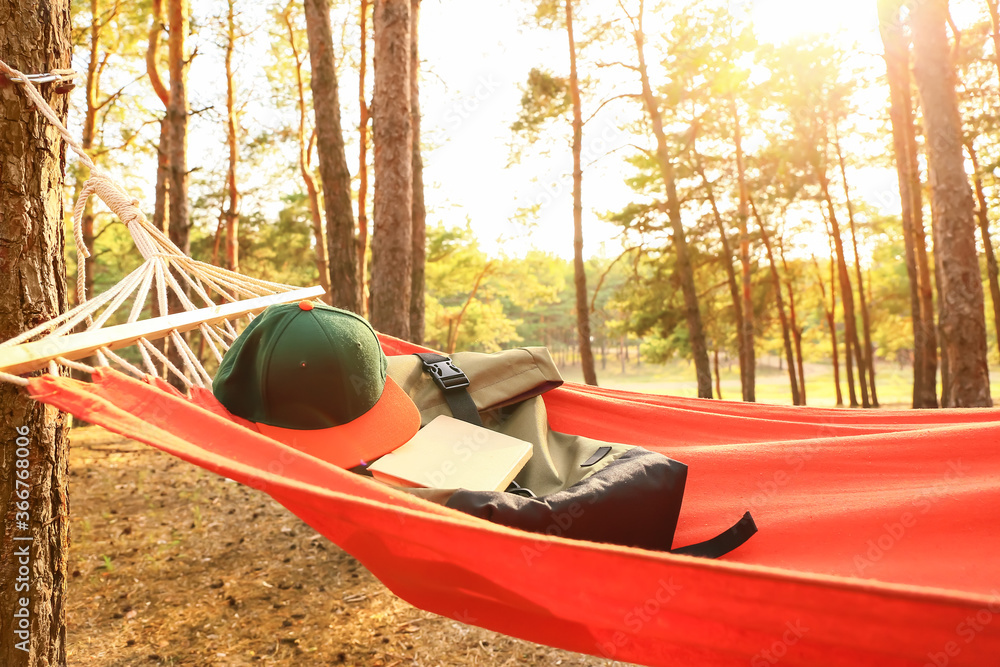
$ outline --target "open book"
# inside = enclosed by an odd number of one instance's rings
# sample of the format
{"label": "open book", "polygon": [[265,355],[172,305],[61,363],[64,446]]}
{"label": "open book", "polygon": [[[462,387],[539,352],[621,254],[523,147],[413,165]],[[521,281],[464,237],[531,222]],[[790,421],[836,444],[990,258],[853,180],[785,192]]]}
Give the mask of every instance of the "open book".
{"label": "open book", "polygon": [[460,488],[479,491],[503,491],[532,456],[531,443],[450,417],[442,415],[434,419],[405,444],[378,459],[368,467],[376,479],[401,486],[449,489]]}

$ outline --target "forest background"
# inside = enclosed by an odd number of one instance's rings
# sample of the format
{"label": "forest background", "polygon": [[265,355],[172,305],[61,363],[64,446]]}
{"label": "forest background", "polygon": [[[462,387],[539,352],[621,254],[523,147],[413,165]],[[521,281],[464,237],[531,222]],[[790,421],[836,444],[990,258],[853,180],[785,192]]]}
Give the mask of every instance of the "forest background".
{"label": "forest background", "polygon": [[[926,132],[910,61],[908,6],[885,2],[881,21],[874,1],[809,7],[793,2],[672,2],[639,6],[592,0],[477,3],[430,0],[419,5],[419,149],[426,222],[423,335],[408,335],[438,349],[491,351],[514,345],[548,345],[569,378],[603,383],[679,394],[806,404],[950,404],[934,379],[947,355],[939,352],[941,292],[930,289],[937,259],[932,239]],[[335,259],[321,251],[329,215],[316,148],[320,110],[313,107],[307,20],[300,4],[215,0],[191,7],[186,61],[191,255],[258,277],[297,285],[329,284]],[[71,94],[71,128],[102,166],[151,207],[163,182],[157,169],[167,105],[149,71],[170,69],[160,1],[74,0],[74,68],[87,76]],[[996,269],[991,238],[998,216],[1000,145],[996,2],[952,0],[948,19],[969,191],[976,196],[968,220],[982,292],[979,309],[988,360],[998,361]],[[343,147],[350,173],[350,206],[372,244],[378,235],[367,178],[379,188],[371,120],[374,92],[370,3],[333,3],[331,21]],[[97,205],[88,211],[93,258],[88,277],[91,295],[118,281],[142,261],[123,226]],[[901,195],[887,64],[894,45],[903,44],[905,91],[912,110],[913,171],[920,186]],[[358,232],[362,284],[371,289],[371,248]],[[67,200],[79,193],[86,174],[70,172]],[[700,318],[701,343],[691,327],[692,306]],[[67,262],[73,272],[77,255],[68,243]],[[579,205],[578,236],[574,238],[574,204]]]}

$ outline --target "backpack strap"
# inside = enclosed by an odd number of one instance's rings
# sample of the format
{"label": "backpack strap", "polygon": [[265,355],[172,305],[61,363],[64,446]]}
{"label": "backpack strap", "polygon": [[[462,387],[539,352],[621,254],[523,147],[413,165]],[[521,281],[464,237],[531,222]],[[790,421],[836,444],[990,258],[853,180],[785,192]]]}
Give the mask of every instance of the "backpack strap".
{"label": "backpack strap", "polygon": [[454,363],[449,357],[434,353],[414,353],[422,362],[424,371],[428,373],[443,393],[453,416],[457,419],[479,426],[483,425],[474,401],[468,391],[470,380]]}
{"label": "backpack strap", "polygon": [[684,547],[671,549],[669,553],[708,558],[717,558],[735,549],[745,543],[758,530],[749,510],[733,527],[711,539]]}

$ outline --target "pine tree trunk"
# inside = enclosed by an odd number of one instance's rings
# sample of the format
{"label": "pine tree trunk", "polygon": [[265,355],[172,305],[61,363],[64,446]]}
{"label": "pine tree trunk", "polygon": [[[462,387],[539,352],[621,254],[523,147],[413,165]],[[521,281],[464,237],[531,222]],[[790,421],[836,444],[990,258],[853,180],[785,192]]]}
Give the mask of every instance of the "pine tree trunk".
{"label": "pine tree trunk", "polygon": [[[722,246],[722,254],[720,258],[726,273],[731,299],[733,304],[734,320],[740,365],[741,386],[746,388],[747,358],[745,347],[743,305],[733,265],[733,254],[726,230],[726,226],[719,211],[712,184],[708,180],[704,170],[702,159],[696,148],[696,138],[692,137],[691,148],[695,171],[701,179],[707,195],[720,237]],[[715,351],[717,357],[718,351],[717,347]]]}
{"label": "pine tree trunk", "polygon": [[582,166],[581,162],[582,140],[582,111],[577,69],[577,57],[573,26],[573,0],[565,0],[565,10],[570,62],[570,88],[573,117],[572,121],[573,139],[572,147],[573,161],[573,213],[574,235],[574,283],[576,302],[577,338],[579,342],[582,370],[585,384],[598,385],[591,344],[590,313],[587,295],[587,284],[583,251],[582,206]]}
{"label": "pine tree trunk", "polygon": [[229,153],[229,161],[227,175],[228,205],[224,212],[226,227],[226,257],[228,269],[239,272],[238,233],[240,194],[237,186],[236,171],[239,156],[238,147],[238,124],[235,100],[234,78],[232,64],[232,55],[235,47],[236,35],[234,7],[235,0],[229,0],[227,16],[227,38],[224,57],[226,78],[227,142]]}
{"label": "pine tree trunk", "polygon": [[683,291],[690,346],[695,365],[699,398],[713,398],[711,371],[692,265],[689,257],[687,242],[681,216],[680,202],[676,189],[676,179],[673,165],[668,149],[659,106],[649,81],[644,52],[644,36],[642,28],[642,17],[640,13],[637,29],[633,32],[638,58],[638,64],[642,87],[642,96],[657,142],[656,155],[667,196],[668,216],[671,224],[673,245],[676,253],[676,272]]}
{"label": "pine tree trunk", "polygon": [[[100,81],[98,65],[101,27],[100,7],[98,0],[90,0],[91,23],[89,30],[89,55],[85,83],[85,97],[86,103],[80,144],[89,155],[93,149],[96,127]],[[96,257],[94,252],[95,222],[92,200],[88,199],[81,220],[81,228],[84,244],[90,256],[85,258],[77,257],[77,261],[84,260],[84,286],[86,298],[93,298],[93,292]],[[82,191],[83,183],[87,177],[81,168],[77,186],[77,192]],[[91,363],[87,358],[86,363]]]}
{"label": "pine tree trunk", "polygon": [[718,400],[722,400],[723,398],[721,391],[721,381],[719,367],[719,348],[715,346],[713,360],[715,383],[716,396]]}
{"label": "pine tree trunk", "polygon": [[923,110],[931,188],[935,263],[940,269],[942,305],[941,332],[949,371],[948,386],[944,387],[944,407],[983,407],[992,405],[988,373],[984,299],[975,242],[972,193],[965,173],[962,140],[962,126],[955,87],[955,74],[945,27],[948,9],[946,0],[926,0],[911,7],[910,16],[914,47],[914,71]]}
{"label": "pine tree trunk", "polygon": [[867,390],[861,357],[861,352],[858,340],[855,316],[853,293],[847,268],[841,233],[829,188],[829,183],[823,166],[817,165],[816,169],[823,199],[826,203],[831,229],[831,234],[834,244],[834,256],[831,260],[836,262],[841,291],[841,298],[844,315],[845,333],[845,362],[851,407],[859,407],[854,383],[853,364],[856,356],[858,360],[859,379],[864,407],[869,407]]}
{"label": "pine tree trunk", "polygon": [[347,163],[341,124],[338,87],[335,68],[328,0],[304,0],[311,69],[311,87],[316,124],[319,164],[326,218],[326,229],[332,305],[357,313],[361,312],[361,299],[358,280],[358,258],[354,235],[354,220],[351,198],[351,181]]}
{"label": "pine tree trunk", "polygon": [[970,138],[965,144],[973,165],[974,173],[974,185],[978,203],[977,214],[980,232],[984,247],[987,271],[993,308],[995,332],[997,332],[998,346],[1000,346],[1000,283],[997,278],[1000,273],[989,230],[988,206],[985,195],[977,154]]}
{"label": "pine tree trunk", "polygon": [[[66,600],[68,533],[67,470],[68,458],[65,416],[54,409],[31,400],[12,384],[0,383],[0,512],[0,592],[0,664],[11,667],[38,667],[66,665],[65,604]],[[0,156],[0,238],[5,239],[0,264],[0,341],[9,339],[67,310],[63,233],[64,146],[57,133],[24,96],[18,83],[0,87]],[[31,3],[7,4],[0,12],[0,58],[26,74],[39,73],[71,67],[71,20],[68,0],[39,0]],[[65,123],[68,95],[53,93],[53,84],[43,84],[39,90]]]}
{"label": "pine tree trunk", "polygon": [[859,257],[854,210],[850,195],[846,169],[846,162],[839,140],[839,130],[834,122],[834,144],[842,178],[848,214],[854,259],[854,265],[858,288],[859,303],[862,317],[862,325],[864,345],[859,352],[859,366],[861,366],[861,356],[863,352],[863,363],[867,373],[870,396],[871,406],[878,408],[878,404],[875,380],[874,355],[870,326],[870,322]]}
{"label": "pine tree trunk", "polygon": [[910,282],[911,300],[911,317],[914,341],[914,363],[913,408],[936,408],[937,338],[934,328],[933,295],[930,281],[922,219],[922,197],[916,151],[909,65],[909,48],[907,39],[903,32],[900,17],[901,0],[880,0],[878,8],[881,35],[884,46],[890,97],[890,116],[901,203],[906,265]]}
{"label": "pine tree trunk", "polygon": [[410,341],[417,344],[423,344],[425,332],[425,275],[426,253],[426,212],[424,200],[423,165],[420,142],[419,73],[418,30],[420,0],[411,0],[410,32],[410,74],[412,137],[412,189],[413,193],[412,210],[412,265],[410,319]]}
{"label": "pine tree trunk", "polygon": [[836,332],[835,312],[836,308],[836,297],[833,277],[831,274],[831,304],[829,309],[826,304],[826,293],[821,269],[818,260],[813,256],[813,260],[816,268],[818,281],[822,296],[824,313],[831,336],[832,350],[831,356],[833,367],[833,371],[836,394],[836,406],[843,406],[843,397],[840,384],[839,357],[838,346]]}
{"label": "pine tree trunk", "polygon": [[729,101],[734,130],[734,137],[739,195],[738,219],[740,234],[740,257],[742,280],[742,309],[743,324],[739,335],[742,342],[741,378],[743,401],[755,402],[755,373],[754,320],[752,294],[750,254],[750,240],[748,230],[748,196],[743,155],[741,122],[735,98],[730,96]]}
{"label": "pine tree trunk", "polygon": [[371,322],[379,331],[405,339],[410,337],[410,312],[412,281],[413,139],[412,132],[410,60],[410,0],[374,0],[375,85],[373,103],[374,167],[376,176],[373,207],[374,225],[372,240],[371,303]]}
{"label": "pine tree trunk", "polygon": [[368,186],[368,151],[370,110],[366,96],[366,84],[369,0],[361,0],[359,26],[360,32],[359,55],[359,107],[360,111],[359,128],[358,210],[356,243],[358,259],[358,275],[362,314],[368,317],[369,300],[367,254],[368,248],[368,218],[367,214]]}
{"label": "pine tree trunk", "polygon": [[[188,103],[186,89],[187,60],[188,56],[186,42],[189,29],[189,8],[187,0],[168,0],[167,12],[170,29],[168,42],[169,52],[170,94],[166,117],[169,130],[168,174],[170,197],[168,211],[169,221],[169,236],[172,242],[186,254],[190,254],[188,184],[189,180],[186,161],[188,114]],[[167,357],[178,368],[184,368],[181,353],[176,347],[165,342],[168,349]],[[171,290],[168,296],[168,310],[172,313],[184,311],[181,299]],[[170,382],[180,390],[186,389],[182,381],[171,375]]]}
{"label": "pine tree trunk", "polygon": [[189,29],[189,9],[187,0],[168,0],[170,97],[167,111],[169,156],[168,160],[169,186],[171,194],[169,208],[170,228],[170,238],[185,254],[190,252],[189,230],[188,174],[186,160],[187,144],[188,104],[186,88],[187,60],[188,56],[186,40]]}
{"label": "pine tree trunk", "polygon": [[[169,193],[169,141],[170,126],[165,116],[160,121],[160,134],[157,149],[157,167],[153,224],[162,232],[169,233],[168,201]],[[146,56],[146,68],[152,87],[166,109],[169,108],[170,99],[168,90],[162,80],[159,70],[159,57],[160,35],[165,29],[162,0],[152,0],[152,20],[148,38],[148,44]],[[162,339],[155,344],[162,350]]]}
{"label": "pine tree trunk", "polygon": [[761,239],[764,245],[769,264],[772,280],[774,287],[775,300],[781,326],[792,397],[793,405],[803,405],[797,378],[795,360],[788,321],[782,295],[782,283],[776,265],[767,231],[752,199],[749,199],[750,207],[761,234]]}
{"label": "pine tree trunk", "polygon": [[299,148],[299,167],[306,189],[314,238],[316,263],[320,284],[324,291],[323,301],[329,304],[331,302],[329,269],[327,255],[327,245],[319,199],[319,195],[311,169],[312,140],[307,141],[305,136],[306,122],[306,106],[302,73],[303,58],[300,54],[292,22],[289,4],[282,16],[288,30],[289,43],[293,56],[298,99],[299,119],[297,134],[297,140]]}
{"label": "pine tree trunk", "polygon": [[785,284],[788,291],[789,305],[789,317],[794,346],[800,396],[802,405],[806,405],[807,401],[802,350],[802,337],[803,329],[798,326],[793,283],[784,253],[782,240],[779,238],[778,248],[785,276]]}

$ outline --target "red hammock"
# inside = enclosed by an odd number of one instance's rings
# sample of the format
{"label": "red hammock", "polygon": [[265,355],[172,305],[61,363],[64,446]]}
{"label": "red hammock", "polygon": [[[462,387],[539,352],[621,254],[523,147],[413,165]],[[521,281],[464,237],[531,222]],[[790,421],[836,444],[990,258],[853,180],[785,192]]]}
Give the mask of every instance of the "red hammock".
{"label": "red hammock", "polygon": [[[139,381],[112,370],[98,369],[91,384],[47,375],[30,379],[32,397],[265,492],[358,559],[400,597],[421,608],[462,621],[551,646],[647,665],[913,665],[1000,665],[1000,410],[862,411],[784,407],[656,396],[571,385],[544,394],[553,430],[648,447],[686,463],[690,473],[675,543],[686,544],[710,538],[728,526],[734,514],[751,510],[761,532],[719,562],[559,538],[558,520],[548,536],[507,529],[382,487],[272,441],[227,413],[208,391],[196,388],[190,401],[160,380]],[[383,336],[386,354],[404,354],[424,349]]]}

